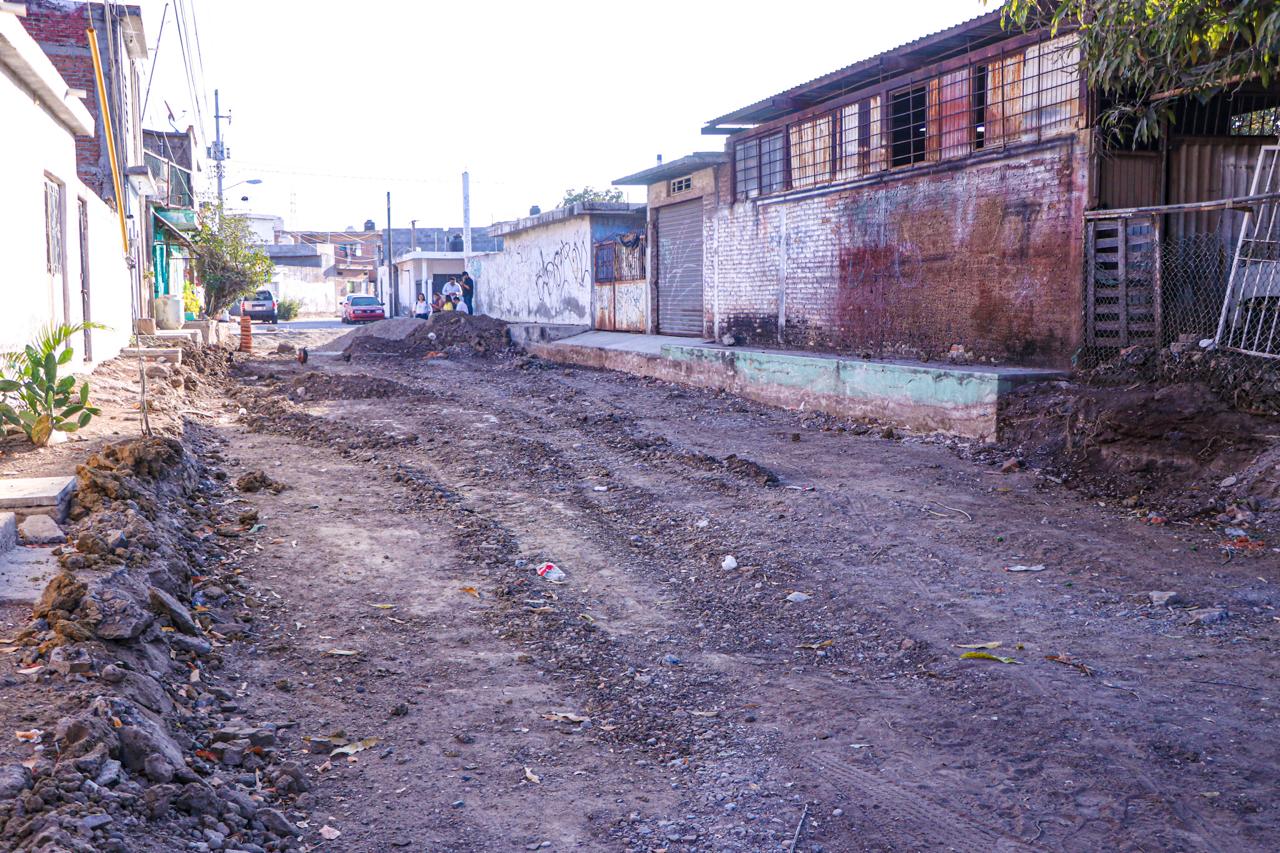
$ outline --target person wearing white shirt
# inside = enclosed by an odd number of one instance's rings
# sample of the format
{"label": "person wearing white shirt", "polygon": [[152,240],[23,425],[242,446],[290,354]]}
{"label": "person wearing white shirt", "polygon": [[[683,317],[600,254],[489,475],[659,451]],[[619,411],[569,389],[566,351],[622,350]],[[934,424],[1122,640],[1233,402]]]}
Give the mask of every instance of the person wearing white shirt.
{"label": "person wearing white shirt", "polygon": [[451,276],[448,281],[443,286],[441,290],[442,294],[446,300],[449,300],[456,295],[460,300],[463,296],[463,291],[461,285],[458,281],[456,276]]}

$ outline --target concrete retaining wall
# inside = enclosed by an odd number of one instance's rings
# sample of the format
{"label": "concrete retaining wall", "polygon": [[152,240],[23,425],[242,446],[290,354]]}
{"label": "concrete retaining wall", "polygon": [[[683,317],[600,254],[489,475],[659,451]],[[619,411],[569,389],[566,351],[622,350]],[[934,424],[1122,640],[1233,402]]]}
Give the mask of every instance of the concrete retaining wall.
{"label": "concrete retaining wall", "polygon": [[542,358],[589,367],[617,370],[695,386],[723,390],[764,403],[792,409],[811,409],[845,417],[879,420],[919,432],[942,432],[988,441],[997,439],[1001,399],[1020,384],[1059,377],[1054,371],[976,369],[882,362],[761,351],[673,345],[662,345],[660,354],[575,345],[563,342],[528,344],[529,351]]}

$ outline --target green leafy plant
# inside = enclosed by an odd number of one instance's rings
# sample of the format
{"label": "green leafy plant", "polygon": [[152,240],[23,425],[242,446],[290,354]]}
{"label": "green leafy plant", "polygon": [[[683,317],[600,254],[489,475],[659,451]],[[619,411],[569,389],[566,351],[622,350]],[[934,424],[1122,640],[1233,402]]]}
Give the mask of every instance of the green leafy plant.
{"label": "green leafy plant", "polygon": [[559,207],[565,208],[581,202],[609,202],[616,203],[625,201],[625,196],[622,190],[616,189],[597,189],[587,186],[579,190],[567,189]]}
{"label": "green leafy plant", "polygon": [[35,446],[46,446],[54,431],[73,432],[87,425],[101,410],[89,405],[89,382],[83,381],[78,384],[75,375],[59,376],[59,368],[69,363],[75,354],[69,342],[74,335],[88,329],[106,329],[100,323],[82,323],[71,325],[51,325],[39,333],[35,340],[18,353],[0,354],[0,394],[4,395],[0,405],[0,422],[22,431]]}
{"label": "green leafy plant", "polygon": [[277,316],[279,320],[286,321],[293,320],[299,315],[301,308],[301,301],[297,299],[280,299],[277,305]]}
{"label": "green leafy plant", "polygon": [[202,309],[201,302],[196,292],[195,285],[189,281],[184,283],[183,297],[184,311],[192,314],[198,316]]}

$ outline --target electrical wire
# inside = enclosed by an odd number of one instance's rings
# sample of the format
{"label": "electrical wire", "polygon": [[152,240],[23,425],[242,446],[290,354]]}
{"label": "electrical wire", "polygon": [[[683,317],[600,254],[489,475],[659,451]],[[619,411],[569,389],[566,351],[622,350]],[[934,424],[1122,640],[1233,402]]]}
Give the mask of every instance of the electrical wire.
{"label": "electrical wire", "polygon": [[185,14],[185,5],[183,0],[175,0],[175,24],[177,28],[182,53],[184,70],[193,107],[201,133],[201,138],[207,138],[205,117],[196,83],[191,61],[187,30],[183,25]]}
{"label": "electrical wire", "polygon": [[160,49],[162,45],[163,36],[171,3],[166,2],[157,38],[156,45],[151,60],[151,65],[141,114],[145,122],[145,118],[151,89],[158,63]]}

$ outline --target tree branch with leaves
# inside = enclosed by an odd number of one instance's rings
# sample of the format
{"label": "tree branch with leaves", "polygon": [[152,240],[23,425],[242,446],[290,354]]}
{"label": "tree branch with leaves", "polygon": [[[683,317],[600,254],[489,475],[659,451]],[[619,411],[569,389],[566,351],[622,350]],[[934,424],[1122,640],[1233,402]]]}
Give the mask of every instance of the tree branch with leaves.
{"label": "tree branch with leaves", "polygon": [[201,218],[200,226],[193,242],[193,253],[196,273],[205,291],[205,314],[213,318],[237,301],[270,281],[274,270],[274,264],[262,249],[254,243],[252,232],[245,217],[225,214],[221,210],[207,209]]}
{"label": "tree branch with leaves", "polygon": [[582,202],[595,202],[618,203],[623,202],[625,198],[623,191],[618,189],[597,189],[587,186],[579,190],[567,189],[563,200],[559,206],[563,209]]}
{"label": "tree branch with leaves", "polygon": [[1107,137],[1147,141],[1158,137],[1180,99],[1190,96],[1207,100],[1217,93],[1255,81],[1266,87],[1272,83],[1280,56],[1280,4],[1274,0],[1007,0],[1001,13],[1005,28],[1027,30],[1047,28],[1054,32],[1078,31],[1082,64],[1089,86],[1106,97],[1107,104],[1099,116],[1099,128]]}

